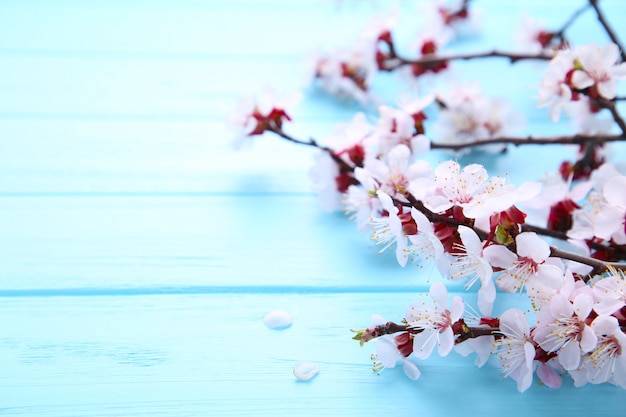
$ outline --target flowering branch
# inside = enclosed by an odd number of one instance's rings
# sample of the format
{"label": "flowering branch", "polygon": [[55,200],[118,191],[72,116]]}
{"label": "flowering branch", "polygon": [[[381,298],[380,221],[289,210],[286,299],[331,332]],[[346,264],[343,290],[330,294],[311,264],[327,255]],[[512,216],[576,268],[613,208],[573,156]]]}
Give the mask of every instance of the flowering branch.
{"label": "flowering branch", "polygon": [[[453,226],[464,226],[472,228],[481,239],[489,239],[493,238],[490,233],[473,226],[473,222],[466,220],[462,221],[452,217],[436,213],[427,208],[422,201],[418,200],[410,192],[406,191],[402,195],[407,201],[392,199],[395,205],[418,209],[430,221],[434,223],[443,223]],[[499,143],[508,143],[516,145],[527,144],[584,144],[591,140],[598,141],[598,136],[575,135],[571,136],[548,138],[503,138],[483,141],[467,144],[442,146],[441,149],[461,149],[467,146],[482,144]],[[626,263],[600,261],[591,257],[564,251],[555,247],[550,247],[552,256],[577,262],[593,267],[592,274],[604,273],[608,268],[626,269]],[[333,149],[320,145],[314,138],[307,141],[298,139],[284,132],[281,127],[270,125],[267,130],[290,142],[302,145],[314,147],[326,153],[339,165],[342,172],[353,172],[356,167],[343,160]],[[520,232],[532,232],[566,241],[570,238],[564,233],[524,223],[520,225]],[[615,254],[626,258],[626,251],[617,246],[601,244],[590,240],[588,243],[591,248],[604,251],[610,250]],[[626,139],[624,135],[599,137],[604,139],[601,143]],[[360,185],[359,181],[354,178],[352,185]],[[432,149],[438,148],[435,144],[431,144]]]}
{"label": "flowering branch", "polygon": [[[411,207],[416,209],[423,213],[429,221],[436,223],[445,223],[452,226],[463,226],[471,228],[481,239],[496,239],[490,233],[473,226],[471,221],[460,221],[454,218],[434,213],[430,210],[420,201],[408,193],[404,195],[406,196],[410,203],[403,203],[397,200],[393,200],[395,204]],[[626,270],[626,263],[602,261],[591,257],[578,254],[563,250],[550,245],[550,256],[573,261],[593,267],[591,275],[601,274],[612,269],[617,269]],[[568,235],[524,223],[521,227],[521,231],[532,232],[548,235],[563,240],[568,240]]]}
{"label": "flowering branch", "polygon": [[[420,58],[410,59],[398,55],[388,22],[370,33],[364,48],[320,59],[314,77],[329,92],[350,95],[365,104],[374,72],[409,66],[414,77],[444,71],[452,60],[504,58],[514,62],[529,59],[547,61],[538,94],[538,107],[546,107],[551,120],[558,123],[562,110],[568,109],[578,129],[574,135],[516,137],[508,128],[514,123],[503,103],[488,99],[476,87],[461,86],[448,92],[438,90],[395,107],[381,105],[375,126],[361,112],[323,145],[315,139],[301,140],[283,131],[283,124],[290,119],[283,104],[254,105],[238,116],[242,139],[270,132],[290,142],[318,149],[312,177],[323,207],[329,211],[344,210],[361,230],[368,230],[381,252],[394,249],[398,265],[434,263],[443,280],[465,281],[466,290],[476,286],[479,317],[464,317],[465,303],[459,295],[449,301],[445,284],[436,281],[428,291],[432,302],[416,301],[407,308],[402,324],[376,319],[375,325],[354,332],[360,344],[376,339],[373,370],[394,367],[401,359],[406,375],[415,380],[421,375],[412,358],[427,359],[436,347],[440,356],[446,356],[453,348],[463,355],[476,353],[479,367],[493,354],[499,354],[505,376],[515,379],[519,391],[528,389],[535,374],[549,387],[560,387],[562,375],[569,375],[577,386],[608,382],[626,388],[626,177],[607,161],[606,144],[626,141],[626,121],[618,109],[617,82],[626,78],[625,54],[595,1],[576,10],[556,33],[535,26],[527,38],[533,43],[527,53],[493,51],[464,54],[439,54],[444,41],[435,33],[426,33],[416,44]],[[482,151],[500,155],[509,146],[530,145],[578,145],[576,161],[563,161],[557,173],[541,183],[510,184],[501,176],[489,177],[486,168],[475,163],[462,167],[454,160],[443,161],[432,167],[422,156],[434,149],[459,152]],[[591,43],[572,48],[564,38],[564,32],[591,6],[614,43],[601,46]],[[513,307],[496,318],[490,316],[498,293],[525,293],[537,314],[536,324],[530,326],[525,312]],[[436,15],[447,28],[470,19],[469,0],[463,0],[456,9],[438,8]],[[525,222],[531,210],[545,218],[545,228]],[[427,108],[434,102],[440,105],[435,120]],[[617,125],[620,134],[609,134]]]}
{"label": "flowering branch", "polygon": [[[545,49],[538,53],[527,53],[505,52],[495,50],[487,52],[436,56],[437,44],[432,40],[427,40],[422,46],[421,50],[423,57],[416,59],[405,58],[398,54],[390,33],[384,33],[378,39],[387,45],[388,53],[379,53],[377,59],[379,69],[383,71],[392,71],[404,66],[410,65],[420,73],[431,71],[436,72],[446,67],[449,61],[460,60],[468,60],[486,58],[506,58],[512,63],[524,60],[551,60],[554,56],[554,52]],[[540,32],[538,40],[545,46],[556,40],[561,40],[561,46],[565,45],[564,33],[590,5],[588,4],[575,11],[559,30],[552,32]],[[464,1],[455,16],[467,16],[469,2]]]}
{"label": "flowering branch", "polygon": [[[500,137],[480,139],[461,143],[446,143],[442,144],[433,142],[430,143],[430,149],[449,150],[456,151],[469,148],[475,148],[481,146],[497,144],[504,145],[510,144],[515,146],[532,145],[585,145],[592,144],[599,145],[607,143],[626,141],[626,132],[619,135],[600,134],[596,135],[582,134],[542,137],[536,137],[531,135],[524,137]],[[335,151],[331,148],[320,145],[316,140],[311,138],[309,141],[298,139],[286,133],[281,129],[269,128],[267,131],[275,134],[290,142],[302,145],[314,147],[326,152],[338,161]],[[341,160],[344,165],[345,161]]]}
{"label": "flowering branch", "polygon": [[383,62],[381,60],[380,69],[384,71],[393,71],[403,66],[412,65],[410,66],[434,67],[450,61],[461,60],[469,60],[485,58],[506,58],[512,63],[524,60],[549,60],[553,58],[553,54],[547,53],[530,54],[498,51],[496,50],[485,52],[462,54],[454,54],[437,56],[433,54],[426,54],[423,58],[415,59],[410,59],[399,56],[393,47],[389,47],[389,54]]}
{"label": "flowering branch", "polygon": [[505,145],[510,144],[515,146],[528,145],[554,145],[559,144],[563,145],[570,144],[576,145],[595,144],[602,144],[610,142],[622,141],[626,140],[626,133],[619,135],[595,135],[579,134],[563,136],[543,137],[536,137],[532,136],[522,137],[501,137],[481,139],[462,143],[447,143],[445,144],[431,143],[431,149],[459,150],[469,148],[474,148],[480,146],[495,144]]}

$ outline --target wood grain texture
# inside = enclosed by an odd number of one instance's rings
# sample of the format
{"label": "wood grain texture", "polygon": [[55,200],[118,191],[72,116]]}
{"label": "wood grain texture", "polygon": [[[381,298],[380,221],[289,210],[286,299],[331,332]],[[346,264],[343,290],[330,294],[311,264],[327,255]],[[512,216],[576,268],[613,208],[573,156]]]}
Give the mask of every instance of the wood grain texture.
{"label": "wood grain texture", "polygon": [[[381,2],[341,2],[333,0],[232,0],[31,1],[3,0],[0,9],[0,415],[27,416],[378,415],[566,415],[622,415],[624,390],[607,385],[574,389],[569,379],[558,392],[536,384],[525,394],[518,394],[512,380],[504,381],[495,361],[482,370],[456,355],[421,363],[422,380],[410,382],[399,369],[385,370],[379,377],[370,372],[372,344],[360,349],[348,329],[368,326],[372,312],[396,320],[436,277],[431,268],[397,267],[391,254],[375,255],[378,249],[341,214],[321,213],[307,179],[313,152],[269,137],[255,139],[252,150],[236,152],[229,147],[230,133],[223,122],[242,94],[255,93],[267,84],[285,92],[303,87],[305,76],[304,54],[350,43],[367,20],[385,8]],[[531,96],[541,76],[540,66],[493,61],[457,63],[454,76],[479,81],[489,95],[508,95],[528,121],[523,133],[558,134],[573,131],[566,121],[553,126]],[[535,0],[505,5],[495,0],[475,1],[485,16],[484,37],[457,44],[458,50],[511,49],[511,35],[522,10],[544,15],[547,23],[556,28],[580,2]],[[483,155],[477,160],[494,173],[507,174],[513,183],[538,179],[576,151],[522,146],[501,157]],[[306,99],[293,110],[293,135],[326,139],[337,122],[345,121],[359,108],[308,89]],[[573,42],[607,41],[591,13],[584,14],[571,32]],[[281,332],[263,326],[263,315],[277,308],[291,312],[295,324]],[[317,362],[322,371],[310,382],[295,381],[292,365],[303,358]],[[373,89],[384,100],[394,102],[403,80],[381,75]],[[626,39],[623,1],[601,0],[622,39]],[[403,23],[421,20],[412,4],[400,1]],[[512,304],[528,309],[520,295],[504,296],[495,313]],[[625,161],[625,146],[614,146],[609,156],[617,163]],[[448,159],[449,155],[433,152],[430,162]],[[463,282],[449,286],[460,294]]]}

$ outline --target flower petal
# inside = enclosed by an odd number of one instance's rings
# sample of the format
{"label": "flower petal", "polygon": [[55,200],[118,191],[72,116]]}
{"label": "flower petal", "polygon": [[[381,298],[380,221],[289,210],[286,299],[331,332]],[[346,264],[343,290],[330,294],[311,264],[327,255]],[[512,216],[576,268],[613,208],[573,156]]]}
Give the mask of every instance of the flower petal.
{"label": "flower petal", "polygon": [[454,296],[450,304],[450,309],[449,307],[450,315],[451,319],[453,323],[460,319],[463,314],[464,310],[464,303],[463,299],[459,296]]}
{"label": "flower petal", "polygon": [[608,79],[608,80],[597,83],[597,88],[600,95],[605,98],[610,100],[616,97],[617,89],[617,85],[616,80],[612,79]]}
{"label": "flower petal", "polygon": [[448,293],[446,288],[444,284],[440,282],[436,282],[431,285],[429,293],[430,296],[433,300],[438,309],[442,311],[446,310]]}
{"label": "flower petal", "polygon": [[407,250],[407,241],[406,237],[402,236],[398,236],[396,240],[396,258],[398,262],[401,267],[405,267],[408,260]]}
{"label": "flower petal", "polygon": [[496,292],[495,285],[492,279],[488,279],[490,280],[483,282],[483,283],[478,291],[478,307],[480,312],[485,316],[490,316],[492,312],[493,304],[495,300],[496,296]]}
{"label": "flower petal", "polygon": [[410,149],[405,145],[401,144],[394,147],[388,154],[388,160],[389,166],[393,172],[405,172],[408,166],[408,164],[411,153]]}
{"label": "flower petal", "polygon": [[404,359],[403,368],[404,373],[412,380],[416,380],[420,377],[421,373],[419,369],[415,363],[407,359]]}
{"label": "flower petal", "polygon": [[417,225],[419,232],[426,233],[434,233],[434,229],[432,224],[425,215],[413,207],[411,210],[411,214]]}
{"label": "flower petal", "polygon": [[541,363],[537,370],[537,375],[542,382],[547,386],[554,389],[560,388],[562,381],[561,376],[550,366],[545,363]]}
{"label": "flower petal", "polygon": [[540,263],[550,256],[550,250],[549,245],[534,232],[523,232],[516,236],[517,254],[520,256],[533,259],[535,262]]}
{"label": "flower petal", "polygon": [[438,352],[441,357],[444,357],[448,355],[452,349],[454,345],[454,336],[453,331],[451,327],[447,327],[442,333],[439,333],[438,344]]}
{"label": "flower petal", "polygon": [[423,331],[415,335],[414,339],[413,348],[413,352],[415,356],[419,359],[427,359],[432,352],[437,342],[437,331],[430,328],[428,328]]}
{"label": "flower petal", "polygon": [[553,265],[542,264],[537,266],[537,272],[536,277],[540,283],[554,289],[559,289],[564,285],[565,281],[564,275],[562,270],[558,267]]}
{"label": "flower petal", "polygon": [[572,76],[572,83],[575,87],[579,89],[583,89],[591,86],[594,84],[594,80],[585,72],[581,70],[575,70]]}
{"label": "flower petal", "polygon": [[518,259],[517,255],[512,252],[502,245],[491,245],[484,249],[483,253],[485,257],[489,262],[492,266],[500,268],[509,268],[513,266],[514,262]]}
{"label": "flower petal", "polygon": [[558,359],[560,364],[567,370],[572,370],[578,368],[580,361],[581,356],[581,352],[578,342],[570,341],[564,344],[558,352]]}
{"label": "flower petal", "polygon": [[617,318],[613,316],[600,316],[595,318],[591,324],[592,328],[597,335],[605,335],[612,334],[617,328],[618,330],[619,324]]}
{"label": "flower petal", "polygon": [[588,317],[591,312],[593,308],[593,299],[590,295],[586,294],[580,294],[575,297],[573,303],[573,307],[576,314],[579,318],[584,320]]}
{"label": "flower petal", "polygon": [[457,228],[459,234],[467,253],[475,255],[480,255],[482,251],[482,243],[476,232],[470,228],[462,225]]}
{"label": "flower petal", "polygon": [[530,330],[526,316],[519,308],[512,308],[503,312],[500,318],[501,327],[501,332],[506,336],[518,339],[522,339],[530,334]]}
{"label": "flower petal", "polygon": [[590,326],[584,326],[580,343],[580,347],[583,352],[591,352],[596,347],[597,343],[597,335]]}
{"label": "flower petal", "polygon": [[397,360],[402,356],[397,347],[395,343],[387,338],[382,337],[377,340],[376,347],[376,353],[380,361],[384,367],[388,368],[392,368],[396,366]]}
{"label": "flower petal", "polygon": [[565,295],[561,294],[555,294],[550,302],[549,306],[552,317],[559,318],[567,318],[571,317],[574,311],[572,304]]}
{"label": "flower petal", "polygon": [[626,176],[617,176],[608,180],[605,184],[603,188],[603,193],[606,200],[609,204],[620,207],[626,209]]}

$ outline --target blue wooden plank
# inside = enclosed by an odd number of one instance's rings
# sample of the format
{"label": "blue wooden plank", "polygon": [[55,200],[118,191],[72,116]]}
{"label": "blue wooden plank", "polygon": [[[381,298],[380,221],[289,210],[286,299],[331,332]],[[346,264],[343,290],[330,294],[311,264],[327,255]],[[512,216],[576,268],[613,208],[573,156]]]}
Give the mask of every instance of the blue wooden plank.
{"label": "blue wooden plank", "polygon": [[[271,135],[250,139],[251,147],[237,152],[231,146],[233,135],[221,122],[120,120],[19,120],[0,120],[0,134],[4,139],[0,162],[0,193],[272,193],[312,193],[308,172],[314,163],[315,150],[289,143]],[[462,163],[476,162],[484,164],[491,175],[508,175],[511,183],[542,179],[546,172],[554,172],[562,160],[574,158],[576,147],[546,146],[523,146],[516,148],[512,147],[506,155],[477,155],[461,159]],[[314,136],[323,144],[333,130],[333,123],[304,121],[285,128],[297,137],[306,138]],[[542,135],[572,133],[572,128],[565,122],[559,125],[543,122],[530,125],[520,133]],[[625,158],[626,146],[619,144],[610,146],[609,161],[619,164]],[[433,152],[426,158],[432,165],[455,156],[441,152]],[[526,162],[530,156],[535,162],[532,171],[528,171]]]}
{"label": "blue wooden plank", "polygon": [[210,292],[220,288],[237,292],[247,286],[258,289],[265,287],[295,291],[317,290],[329,291],[363,287],[371,291],[391,285],[412,288],[425,288],[425,272],[416,267],[403,269],[396,265],[393,255],[378,256],[367,235],[357,234],[353,225],[341,216],[320,213],[315,196],[304,194],[245,195],[133,196],[97,195],[19,196],[1,198],[0,211],[6,222],[0,233],[3,249],[0,254],[4,266],[0,272],[0,289],[5,290],[55,290],[62,295],[65,288],[74,293],[116,289],[144,289],[150,291]]}

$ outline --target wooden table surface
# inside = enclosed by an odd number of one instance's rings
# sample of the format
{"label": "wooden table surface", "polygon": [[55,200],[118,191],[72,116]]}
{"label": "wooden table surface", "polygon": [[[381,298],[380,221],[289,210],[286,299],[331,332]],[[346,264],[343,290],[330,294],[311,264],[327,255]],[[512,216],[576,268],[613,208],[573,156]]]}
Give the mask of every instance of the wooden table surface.
{"label": "wooden table surface", "polygon": [[[379,377],[371,372],[371,344],[360,348],[348,329],[369,326],[372,312],[393,320],[401,317],[407,305],[437,279],[435,270],[397,267],[392,254],[376,255],[377,249],[341,214],[323,213],[307,180],[312,152],[270,137],[256,138],[252,149],[234,152],[224,120],[242,94],[257,92],[268,85],[285,92],[301,89],[304,81],[303,58],[307,52],[344,43],[359,32],[368,17],[382,10],[380,2],[255,0],[118,0],[84,1],[2,0],[0,10],[0,415],[47,416],[369,415],[413,416],[490,415],[624,415],[624,390],[610,385],[575,388],[569,379],[559,391],[535,384],[524,395],[517,392],[514,381],[504,380],[496,362],[478,370],[471,359],[454,355],[421,363],[422,379],[412,382],[398,369],[385,370]],[[553,126],[532,98],[542,67],[525,62],[515,66],[495,61],[458,63],[467,79],[479,80],[488,94],[505,93],[528,120],[526,131],[547,134],[572,131],[566,122]],[[327,137],[336,122],[348,119],[358,108],[309,91],[293,113],[295,135]],[[512,182],[535,179],[558,166],[560,149],[526,147],[512,150],[506,157],[481,160],[492,173],[508,172]],[[484,36],[460,48],[476,51],[494,47],[511,49],[511,35],[523,6],[491,0],[475,0],[484,15]],[[524,8],[558,27],[581,1],[523,1]],[[608,41],[589,11],[571,31],[574,42]],[[622,39],[626,39],[626,8],[620,0],[601,0]],[[276,309],[287,310],[294,318],[292,327],[278,332],[263,326],[264,314]],[[307,383],[295,380],[291,367],[302,359],[318,363],[319,374]],[[615,146],[613,161],[624,162],[624,147]],[[516,295],[507,297],[497,308],[523,300]],[[384,95],[388,78],[375,87]],[[446,157],[433,152],[433,162]]]}

